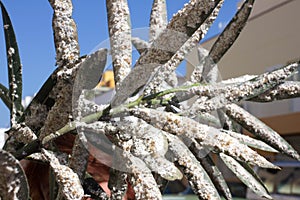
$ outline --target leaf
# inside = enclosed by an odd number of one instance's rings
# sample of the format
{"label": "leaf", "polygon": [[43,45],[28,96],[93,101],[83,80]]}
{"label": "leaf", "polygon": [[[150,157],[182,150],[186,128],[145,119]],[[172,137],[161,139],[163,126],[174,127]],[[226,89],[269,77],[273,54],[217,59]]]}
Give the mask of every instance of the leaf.
{"label": "leaf", "polygon": [[119,90],[112,101],[112,106],[117,106],[124,102],[126,99],[143,87],[150,79],[153,74],[155,69],[162,64],[166,63],[175,53],[201,25],[213,11],[220,1],[221,0],[217,0],[213,2],[210,0],[196,1],[198,0],[191,0],[190,3],[186,4],[183,9],[173,16],[167,27],[153,42],[149,50],[140,56],[133,69],[130,74],[126,77],[120,86]]}
{"label": "leaf", "polygon": [[50,165],[53,170],[54,175],[62,193],[64,198],[67,200],[81,200],[84,195],[84,192],[79,179],[78,175],[71,170],[70,168],[65,165],[60,164],[59,160],[58,159],[54,154],[47,150],[43,149],[41,151],[42,153],[50,163]]}
{"label": "leaf", "polygon": [[180,136],[185,136],[192,139],[196,139],[200,145],[214,151],[221,152],[228,154],[236,159],[266,168],[278,168],[257,153],[245,145],[241,143],[236,139],[222,132],[218,129],[199,123],[189,118],[176,115],[174,113],[158,111],[153,109],[143,108],[139,108],[137,109],[132,109],[131,112],[134,116],[138,117],[157,128],[175,135]]}
{"label": "leaf", "polygon": [[218,168],[214,163],[209,153],[205,148],[201,148],[201,146],[194,141],[193,141],[189,148],[193,153],[197,159],[201,164],[205,170],[208,174],[214,184],[218,190],[220,192],[221,192],[225,199],[230,200],[232,199],[232,196],[228,186],[222,174]]}
{"label": "leaf", "polygon": [[22,100],[22,67],[20,59],[18,47],[13,27],[9,16],[4,5],[3,4],[1,0],[0,2],[0,7],[1,5],[3,23],[5,39],[7,58],[8,71],[9,89],[9,95],[12,103],[10,107],[11,117],[11,125],[16,124],[23,111]]}
{"label": "leaf", "polygon": [[114,78],[116,85],[117,92],[120,84],[123,80],[129,73],[131,69],[132,61],[132,56],[131,33],[130,14],[128,6],[127,0],[107,0],[106,3],[107,12],[108,26],[109,31],[111,52],[113,65],[114,74]]}
{"label": "leaf", "polygon": [[89,155],[88,148],[87,140],[83,132],[79,129],[78,133],[76,136],[72,150],[71,158],[69,160],[69,166],[78,176],[81,182],[83,182],[85,175],[85,173],[87,168]]}
{"label": "leaf", "polygon": [[55,47],[56,51],[56,64],[60,67],[66,67],[71,68],[79,61],[80,53],[78,41],[78,36],[76,24],[72,17],[73,7],[71,0],[66,1],[48,0],[53,9],[52,27],[53,31]]}
{"label": "leaf", "polygon": [[267,199],[272,199],[272,198],[268,193],[263,185],[254,177],[243,167],[235,160],[233,158],[222,153],[220,155],[221,158],[229,169],[246,185],[254,192],[259,195],[259,196],[269,198]]}
{"label": "leaf", "polygon": [[230,104],[225,107],[226,114],[242,126],[247,130],[279,151],[298,160],[300,160],[300,156],[299,155],[288,142],[283,139],[280,135],[269,127],[254,116],[240,107],[234,104]]}
{"label": "leaf", "polygon": [[243,134],[230,131],[226,130],[221,130],[221,131],[226,133],[240,141],[242,143],[248,146],[261,150],[269,152],[272,152],[277,153],[278,151],[271,147],[267,144],[259,140],[255,139]]}
{"label": "leaf", "polygon": [[136,37],[132,37],[131,40],[131,41],[133,45],[137,50],[140,54],[141,54],[146,51],[150,47],[149,43],[141,39]]}
{"label": "leaf", "polygon": [[[57,72],[60,70],[56,68],[44,83],[37,93],[33,98],[29,105],[26,108],[19,120],[18,123],[24,122],[26,116],[27,116],[31,115],[31,111],[33,108],[34,110],[37,105],[42,106],[40,105],[45,105],[47,109],[45,110],[50,110],[52,106],[53,106],[55,102],[54,99],[50,98],[49,95],[55,85],[56,85],[57,81]],[[41,128],[40,126],[38,129]]]}
{"label": "leaf", "polygon": [[149,31],[149,41],[150,43],[154,40],[156,39],[163,29],[165,29],[167,24],[167,13],[166,0],[153,0],[153,1],[150,18]]}
{"label": "leaf", "polygon": [[162,199],[160,191],[156,182],[151,172],[144,162],[143,161],[127,152],[124,151],[123,154],[126,161],[125,165],[131,174],[129,176],[129,181],[131,184],[135,193],[135,196],[137,200],[145,200],[147,199],[160,200]]}
{"label": "leaf", "polygon": [[3,199],[10,199],[14,200],[23,199],[29,199],[29,188],[26,176],[20,163],[16,158],[6,151],[0,149],[0,164],[1,162],[0,169],[1,173],[0,174],[0,198]]}
{"label": "leaf", "polygon": [[5,86],[0,83],[0,97],[6,106],[11,110],[11,105],[12,103],[9,95],[9,91]]}
{"label": "leaf", "polygon": [[246,0],[243,4],[239,10],[229,23],[224,30],[217,39],[211,48],[211,49],[208,56],[209,57],[211,58],[213,63],[218,63],[219,61],[228,50],[233,44],[238,37],[242,30],[244,28],[249,17],[255,0]]}
{"label": "leaf", "polygon": [[269,90],[264,93],[253,98],[249,99],[249,101],[262,102],[269,102],[273,101],[300,97],[300,82],[298,81],[285,81],[285,82]]}
{"label": "leaf", "polygon": [[248,81],[235,85],[224,85],[220,88],[216,88],[215,97],[207,100],[200,98],[194,103],[188,112],[196,114],[213,111],[223,107],[230,103],[237,103],[246,100],[250,99],[257,96],[282,83],[288,78],[295,73],[299,64],[298,62],[293,62],[295,63],[285,65],[285,66],[272,72],[268,72],[253,78]]}
{"label": "leaf", "polygon": [[107,57],[107,49],[100,49],[95,52],[90,55],[89,55],[79,64],[78,69],[75,80],[73,89],[74,101],[79,97],[83,90],[90,90],[96,87],[100,80],[106,65]]}
{"label": "leaf", "polygon": [[134,117],[130,117],[124,119],[116,124],[120,130],[124,132],[124,135],[129,132],[132,139],[132,144],[130,150],[131,153],[145,162],[149,169],[157,173],[167,180],[174,180],[182,178],[182,174],[173,163],[169,161],[164,157],[168,149],[168,143],[166,138],[163,134],[162,131],[155,128],[144,121],[140,119]]}
{"label": "leaf", "polygon": [[[169,60],[157,69],[157,71],[151,78],[146,86],[146,94],[156,93],[157,92],[161,90],[157,89],[163,82],[163,81],[168,79],[176,69],[178,66],[191,51],[200,41],[206,34],[208,30],[217,17],[220,10],[224,2],[225,1],[221,0],[214,9],[213,11],[206,19],[202,24],[184,43],[175,53]],[[147,92],[147,90],[149,91],[150,90],[152,92]]]}
{"label": "leaf", "polygon": [[214,185],[206,172],[194,156],[182,141],[176,136],[166,133],[165,134],[169,142],[170,151],[174,154],[174,159],[178,162],[179,166],[182,166],[186,177],[190,178],[189,179],[190,184],[193,190],[199,197],[199,199],[221,199]]}

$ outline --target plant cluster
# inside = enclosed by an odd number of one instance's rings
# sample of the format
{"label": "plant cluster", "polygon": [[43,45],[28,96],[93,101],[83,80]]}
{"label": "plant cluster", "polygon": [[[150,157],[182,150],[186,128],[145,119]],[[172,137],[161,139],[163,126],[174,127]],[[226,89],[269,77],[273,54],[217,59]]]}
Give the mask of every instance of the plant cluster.
{"label": "plant cluster", "polygon": [[[53,9],[53,27],[57,69],[48,78],[28,107],[24,109],[21,103],[22,95],[22,69],[13,27],[4,5],[0,1],[4,26],[8,67],[9,89],[0,83],[0,97],[10,110],[11,116],[11,127],[7,132],[9,136],[1,153],[0,198],[5,199],[28,199],[34,188],[30,188],[20,160],[29,160],[50,166],[49,199],[116,199],[129,198],[128,191],[133,188],[135,199],[162,199],[162,195],[168,181],[180,179],[185,175],[198,199],[221,199],[221,195],[228,199],[232,199],[231,193],[221,172],[215,164],[214,158],[221,159],[234,174],[253,191],[262,197],[271,198],[266,188],[252,167],[256,166],[275,169],[279,168],[257,153],[254,149],[285,154],[300,161],[299,154],[276,132],[240,106],[242,102],[248,101],[267,102],[300,96],[300,82],[286,80],[296,72],[300,61],[289,63],[277,70],[259,75],[245,76],[218,82],[217,64],[235,41],[245,25],[253,7],[254,0],[246,0],[207,53],[202,50],[199,44],[218,15],[224,0],[191,0],[167,22],[166,0],[154,0],[150,17],[149,34],[149,42],[131,36],[130,15],[127,0],[106,0],[108,24],[110,39],[110,50],[100,49],[88,56],[80,56],[76,25],[72,17],[72,0],[48,0]],[[108,105],[98,105],[90,98],[105,68],[108,54],[111,54],[116,86],[114,97]],[[189,80],[178,87],[175,72],[176,68],[194,48],[198,48],[199,60]],[[91,155],[110,167],[108,184],[109,194],[97,182],[89,170],[89,159]],[[59,144],[67,134],[74,135],[75,139],[71,151],[63,151]],[[133,65],[132,58],[132,45],[141,53],[139,59]],[[237,124],[252,133],[252,137],[240,133],[237,128]]]}

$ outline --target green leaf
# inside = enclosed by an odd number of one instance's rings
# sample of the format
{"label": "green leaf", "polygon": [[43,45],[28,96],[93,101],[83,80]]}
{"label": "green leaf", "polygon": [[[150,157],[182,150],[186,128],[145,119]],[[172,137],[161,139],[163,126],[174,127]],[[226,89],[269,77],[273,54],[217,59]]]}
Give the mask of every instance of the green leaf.
{"label": "green leaf", "polygon": [[21,166],[19,161],[12,155],[6,151],[2,150],[0,150],[0,164],[1,162],[0,169],[1,173],[0,174],[0,199],[29,199],[29,188],[25,173],[24,172],[22,167]]}
{"label": "green leaf", "polygon": [[10,107],[11,113],[11,124],[15,124],[18,120],[19,116],[20,117],[23,110],[22,101],[22,67],[20,59],[18,47],[13,27],[9,16],[2,2],[0,0],[0,6],[1,6],[4,31],[6,47],[7,57],[8,70],[9,86],[9,92],[11,100],[12,106]]}
{"label": "green leaf", "polygon": [[0,83],[0,97],[6,106],[10,109],[11,109],[11,100],[9,96],[9,91],[5,86]]}
{"label": "green leaf", "polygon": [[250,173],[238,162],[234,159],[233,158],[222,153],[220,155],[221,158],[229,169],[248,187],[254,192],[259,195],[259,196],[269,198],[267,199],[272,199],[272,198],[268,193],[264,186]]}

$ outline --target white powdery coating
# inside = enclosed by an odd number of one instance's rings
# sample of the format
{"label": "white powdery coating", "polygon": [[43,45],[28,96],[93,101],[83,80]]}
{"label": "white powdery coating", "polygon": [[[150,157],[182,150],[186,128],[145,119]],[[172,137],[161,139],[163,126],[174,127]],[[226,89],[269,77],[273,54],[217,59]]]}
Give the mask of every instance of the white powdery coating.
{"label": "white powdery coating", "polygon": [[240,107],[234,104],[230,104],[226,106],[225,105],[226,114],[231,118],[236,121],[249,131],[260,138],[267,143],[271,145],[278,150],[282,151],[298,160],[300,159],[300,156],[280,135],[269,127],[254,116]]}
{"label": "white powdery coating", "polygon": [[111,50],[113,65],[115,81],[117,87],[116,88],[118,91],[118,86],[123,79],[128,75],[131,69],[132,60],[131,53],[132,55],[131,36],[130,17],[128,5],[126,0],[106,0],[107,7],[108,25],[109,30]]}
{"label": "white powdery coating", "polygon": [[54,33],[54,38],[56,50],[56,61],[58,66],[64,66],[62,65],[72,64],[76,63],[79,58],[79,48],[77,32],[76,24],[72,18],[72,10],[73,8],[71,0],[49,0],[50,3],[54,11],[52,24]]}
{"label": "white powdery coating", "polygon": [[164,156],[167,151],[168,147],[167,141],[165,137],[161,132],[161,131],[150,125],[144,121],[135,117],[130,117],[116,123],[116,126],[125,133],[129,134],[135,144],[142,143],[146,149],[142,148],[136,148],[135,147],[136,151],[140,151],[145,150],[144,154],[141,152],[136,152],[136,154],[143,155],[147,155],[151,154]]}
{"label": "white powdery coating", "polygon": [[195,138],[199,143],[201,145],[212,149],[218,152],[223,152],[228,154],[242,161],[247,162],[263,167],[270,168],[274,168],[275,166],[269,162],[263,157],[258,154],[234,138],[225,133],[224,133],[217,129],[197,122],[191,119],[186,117],[182,117],[172,113],[159,111],[145,108],[140,108],[142,109],[137,109],[132,112],[134,115],[141,118],[155,127],[176,135],[182,135],[186,136],[191,139]]}
{"label": "white powdery coating", "polygon": [[300,97],[300,82],[292,81],[288,81],[284,83],[273,88],[265,93],[258,96],[249,100],[253,101],[264,102],[269,102],[277,100],[292,98]]}
{"label": "white powdery coating", "polygon": [[269,199],[273,199],[272,198],[268,193],[263,185],[255,178],[243,167],[235,160],[229,156],[226,155],[221,153],[220,156],[221,158],[224,162],[234,174],[236,174],[240,180],[244,183],[252,190],[259,195],[265,197]]}
{"label": "white powdery coating", "polygon": [[176,69],[179,64],[183,61],[186,56],[199,42],[205,35],[213,22],[214,22],[224,1],[221,1],[211,14],[192,35],[166,63],[160,67],[154,76],[146,89],[146,94],[149,93],[153,93],[161,91],[159,87],[165,78],[166,80]]}
{"label": "white powdery coating", "polygon": [[174,155],[177,160],[179,165],[183,167],[185,175],[189,178],[190,185],[191,185],[194,192],[202,198],[200,199],[220,199],[220,198],[217,191],[206,172],[205,171],[197,160],[194,156],[180,139],[175,136],[169,134],[165,134],[168,139],[170,147],[170,150]]}
{"label": "white powdery coating", "polygon": [[246,74],[236,78],[232,78],[224,80],[221,81],[222,84],[228,84],[226,85],[233,84],[238,84],[248,81],[257,77],[257,75],[250,75]]}
{"label": "white powdery coating", "polygon": [[22,143],[27,144],[37,139],[37,137],[33,131],[28,127],[24,124],[16,124],[18,125],[14,125],[9,132],[9,136],[10,135],[16,138],[17,141]]}
{"label": "white powdery coating", "polygon": [[84,197],[84,192],[77,174],[72,171],[69,167],[60,164],[59,161],[53,154],[46,150],[42,149],[42,152],[45,157],[49,160],[51,168],[52,168],[55,175],[57,181],[60,187],[64,197],[68,200],[80,200]]}
{"label": "white powdery coating", "polygon": [[0,190],[1,194],[0,196],[5,199],[19,199],[20,197],[21,192],[25,192],[24,189],[26,189],[28,193],[28,188],[24,188],[27,184],[24,179],[24,172],[23,172],[21,167],[19,161],[15,159],[12,155],[7,152],[0,150],[0,164],[1,162],[0,169],[1,173],[0,178]]}
{"label": "white powdery coating", "polygon": [[138,89],[146,85],[153,75],[155,69],[162,64],[166,63],[174,54],[188,39],[199,27],[201,23],[205,21],[205,16],[210,12],[211,12],[217,3],[213,0],[208,0],[202,1],[192,0],[187,4],[185,5],[183,9],[178,12],[172,19],[165,30],[160,34],[156,40],[154,40],[149,50],[142,54],[131,73],[126,77],[120,86],[120,92],[117,93],[112,102],[112,105],[119,105],[122,103],[132,94]]}
{"label": "white powdery coating", "polygon": [[135,193],[135,196],[137,200],[162,200],[162,197],[157,184],[150,170],[149,169],[142,160],[133,156],[127,152],[124,152],[123,154],[127,161],[126,162],[126,167],[131,170],[129,171],[132,173],[130,178],[129,179]]}
{"label": "white powdery coating", "polygon": [[57,83],[51,91],[49,95],[50,98],[54,99],[55,103],[51,108],[44,123],[44,125],[41,129],[39,137],[40,140],[43,140],[44,137],[50,134],[55,132],[66,125],[71,120],[70,118],[72,115],[72,97],[74,81],[77,70],[80,63],[79,63],[70,69],[66,68],[62,68],[61,70],[57,72]]}
{"label": "white powdery coating", "polygon": [[167,24],[167,17],[166,0],[154,0],[153,3],[151,11],[150,20],[150,26],[149,24],[150,29],[149,36],[150,39],[149,40],[150,43],[154,40],[156,39],[163,29],[165,29]]}
{"label": "white powdery coating", "polygon": [[221,131],[226,133],[240,141],[242,143],[248,146],[265,151],[272,152],[277,152],[275,153],[279,152],[265,143],[261,141],[248,136],[243,134],[230,131],[225,130],[221,130]]}
{"label": "white powdery coating", "polygon": [[275,71],[269,73],[265,73],[255,78],[237,85],[229,85],[224,87],[221,91],[217,93],[215,97],[210,99],[206,101],[201,100],[201,99],[196,102],[188,112],[190,116],[198,113],[209,112],[221,108],[230,103],[235,103],[239,102],[243,100],[247,100],[259,95],[265,92],[271,88],[282,83],[286,79],[292,75],[296,70],[298,66],[298,63],[293,63]]}

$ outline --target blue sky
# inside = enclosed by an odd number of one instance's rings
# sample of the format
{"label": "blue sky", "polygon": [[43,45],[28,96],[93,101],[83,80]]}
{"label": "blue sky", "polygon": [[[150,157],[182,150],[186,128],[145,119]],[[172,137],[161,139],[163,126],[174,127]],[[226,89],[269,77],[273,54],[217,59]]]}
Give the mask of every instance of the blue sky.
{"label": "blue sky", "polygon": [[[34,95],[55,68],[55,52],[53,40],[53,35],[51,26],[52,20],[52,10],[47,0],[30,0],[26,1],[22,0],[2,0],[10,15],[16,33],[23,69],[23,97]],[[97,45],[108,38],[107,19],[106,15],[105,0],[73,0],[73,5],[74,9],[73,16],[77,24],[81,55],[89,54]],[[148,26],[152,0],[128,0],[129,7],[131,12],[131,18],[132,28],[143,28]],[[206,39],[218,34],[224,26],[236,12],[237,4],[240,0],[225,0],[225,3],[216,21],[207,35]],[[0,33],[0,83],[7,85],[7,72],[5,46],[3,32],[1,28]],[[167,0],[168,20],[189,0]],[[8,110],[1,100],[0,105],[0,127],[7,127],[9,124],[9,114]],[[2,28],[2,20],[0,23]]]}

